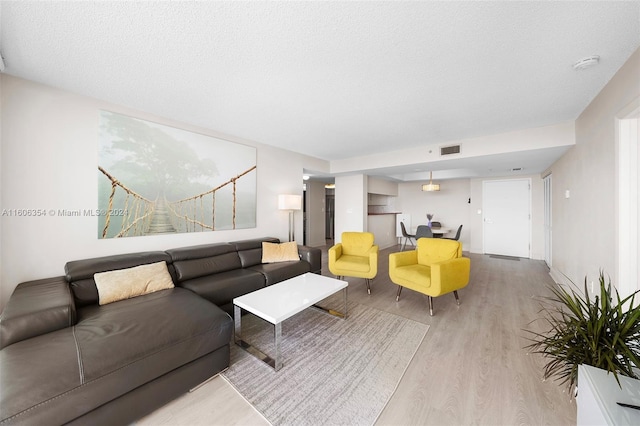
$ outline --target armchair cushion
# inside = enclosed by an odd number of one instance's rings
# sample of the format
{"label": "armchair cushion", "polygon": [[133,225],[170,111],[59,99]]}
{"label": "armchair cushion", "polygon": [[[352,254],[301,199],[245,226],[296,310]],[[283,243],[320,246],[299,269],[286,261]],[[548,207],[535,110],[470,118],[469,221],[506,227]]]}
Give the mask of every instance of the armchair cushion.
{"label": "armchair cushion", "polygon": [[335,261],[335,266],[341,270],[345,270],[363,272],[368,272],[370,268],[369,256],[342,255]]}
{"label": "armchair cushion", "polygon": [[417,264],[408,265],[394,269],[394,282],[400,283],[405,283],[409,285],[427,288],[431,286],[431,268],[428,266],[422,265],[415,263]]}

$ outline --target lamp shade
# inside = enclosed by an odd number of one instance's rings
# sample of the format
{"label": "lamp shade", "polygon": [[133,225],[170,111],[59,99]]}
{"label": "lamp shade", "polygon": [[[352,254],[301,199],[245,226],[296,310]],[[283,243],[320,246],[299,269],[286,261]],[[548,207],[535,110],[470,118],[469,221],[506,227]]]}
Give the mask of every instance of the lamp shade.
{"label": "lamp shade", "polygon": [[430,184],[423,184],[422,187],[422,191],[430,192],[435,191],[439,191],[440,189],[440,185],[438,184],[428,183]]}
{"label": "lamp shade", "polygon": [[278,210],[301,210],[302,206],[302,198],[300,195],[284,194],[280,194],[278,197]]}
{"label": "lamp shade", "polygon": [[430,180],[428,184],[423,184],[422,187],[422,191],[430,192],[435,191],[440,191],[440,185],[438,184],[434,184],[432,181],[432,172],[430,172]]}

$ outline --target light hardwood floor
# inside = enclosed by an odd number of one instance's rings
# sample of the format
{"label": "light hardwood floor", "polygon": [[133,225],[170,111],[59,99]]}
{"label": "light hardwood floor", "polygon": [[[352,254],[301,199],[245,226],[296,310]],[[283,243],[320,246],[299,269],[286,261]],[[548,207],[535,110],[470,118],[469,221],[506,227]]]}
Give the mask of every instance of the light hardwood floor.
{"label": "light hardwood floor", "polygon": [[[518,261],[492,258],[486,255],[464,254],[472,259],[470,284],[459,292],[461,305],[457,306],[452,294],[434,299],[434,317],[429,316],[426,296],[404,288],[399,302],[394,301],[397,289],[388,276],[388,254],[400,250],[400,245],[380,251],[379,273],[372,283],[372,294],[368,296],[364,280],[349,278],[349,300],[431,325],[430,329],[391,399],[375,425],[574,425],[576,421],[576,404],[567,393],[565,387],[554,381],[542,382],[543,361],[539,355],[529,355],[523,347],[527,344],[525,329],[539,326],[530,322],[539,316],[539,297],[548,294],[547,285],[553,284],[544,261],[522,259]],[[138,425],[213,425],[260,425],[269,424],[221,377],[217,377],[198,389],[176,400],[139,421]],[[330,275],[326,263],[326,246],[323,250],[323,274]]]}

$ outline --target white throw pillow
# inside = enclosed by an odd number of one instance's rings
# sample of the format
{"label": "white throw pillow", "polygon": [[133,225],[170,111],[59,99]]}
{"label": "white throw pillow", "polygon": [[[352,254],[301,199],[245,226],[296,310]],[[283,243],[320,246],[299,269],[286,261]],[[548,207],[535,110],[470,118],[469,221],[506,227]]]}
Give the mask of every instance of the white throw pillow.
{"label": "white throw pillow", "polygon": [[94,279],[98,290],[99,298],[99,304],[102,305],[174,287],[174,283],[168,271],[166,261],[137,266],[135,267],[98,273],[94,274]]}
{"label": "white throw pillow", "polygon": [[276,243],[262,242],[262,263],[272,263],[290,261],[296,261],[300,260],[298,253],[297,243],[294,241],[281,244]]}

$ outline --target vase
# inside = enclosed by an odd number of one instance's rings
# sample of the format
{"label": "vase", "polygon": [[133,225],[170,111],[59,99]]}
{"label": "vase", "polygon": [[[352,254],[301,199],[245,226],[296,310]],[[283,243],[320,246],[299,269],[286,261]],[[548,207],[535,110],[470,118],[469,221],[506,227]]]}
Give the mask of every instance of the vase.
{"label": "vase", "polygon": [[431,220],[428,220],[427,226],[430,228],[432,227],[432,223]]}

